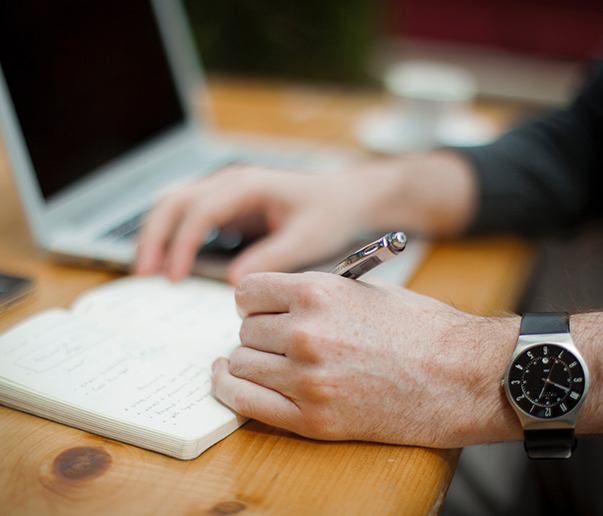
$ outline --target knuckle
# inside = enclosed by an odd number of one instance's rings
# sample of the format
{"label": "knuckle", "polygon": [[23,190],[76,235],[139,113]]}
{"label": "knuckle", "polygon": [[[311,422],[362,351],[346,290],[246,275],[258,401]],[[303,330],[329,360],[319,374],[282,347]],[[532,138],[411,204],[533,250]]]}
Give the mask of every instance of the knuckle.
{"label": "knuckle", "polygon": [[296,355],[300,360],[316,364],[324,363],[327,359],[333,348],[334,344],[333,340],[328,337],[329,331],[327,327],[319,321],[312,319],[308,319],[303,321],[298,321],[290,330],[288,340],[291,342]]}
{"label": "knuckle", "polygon": [[242,164],[232,167],[228,167],[221,171],[220,176],[231,185],[234,180],[236,183],[238,188],[244,187],[248,187],[256,182],[254,178],[257,172],[257,168],[249,164]]}
{"label": "knuckle", "polygon": [[253,411],[253,407],[252,400],[245,390],[241,389],[235,394],[232,408],[239,414],[245,417],[252,417]]}
{"label": "knuckle", "polygon": [[188,209],[188,213],[190,217],[194,220],[202,219],[207,213],[206,202],[205,204],[204,199],[196,199],[191,205]]}
{"label": "knuckle", "polygon": [[242,365],[241,354],[242,348],[238,346],[231,354],[229,361],[229,371],[232,375],[237,376],[241,373]]}
{"label": "knuckle", "polygon": [[182,225],[186,231],[187,236],[200,236],[200,231],[206,226],[210,225],[211,217],[211,213],[202,199],[198,199],[185,208],[185,211]]}
{"label": "knuckle", "polygon": [[313,370],[302,374],[299,379],[298,388],[301,395],[304,399],[314,404],[326,404],[337,397],[337,389],[331,380],[329,375],[325,372],[319,369],[313,369]]}
{"label": "knuckle", "polygon": [[320,356],[320,347],[318,343],[318,339],[314,334],[313,329],[305,325],[299,325],[291,330],[291,339],[298,356],[311,362],[315,362],[319,360]]}
{"label": "knuckle", "polygon": [[325,398],[325,394],[320,383],[312,379],[305,379],[304,381],[300,380],[298,387],[298,392],[301,397],[307,402],[314,404],[322,402]]}
{"label": "knuckle", "polygon": [[330,295],[328,290],[324,283],[324,274],[310,273],[305,273],[302,275],[303,281],[298,285],[297,300],[301,308],[305,309],[312,308],[321,308],[326,302]]}
{"label": "knuckle", "polygon": [[250,381],[254,381],[262,377],[265,372],[261,364],[254,361],[249,349],[244,347],[237,347],[232,353],[230,357],[230,362],[229,371],[232,376]]}

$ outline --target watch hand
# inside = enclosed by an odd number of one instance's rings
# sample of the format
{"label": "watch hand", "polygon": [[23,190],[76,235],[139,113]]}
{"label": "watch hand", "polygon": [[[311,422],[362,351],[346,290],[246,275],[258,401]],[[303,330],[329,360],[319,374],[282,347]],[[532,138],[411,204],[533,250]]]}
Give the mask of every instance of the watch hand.
{"label": "watch hand", "polygon": [[556,364],[556,360],[554,360],[552,365],[551,366],[549,370],[549,373],[546,380],[544,381],[550,381],[551,376],[552,372],[553,369],[555,364]]}
{"label": "watch hand", "polygon": [[553,383],[549,381],[552,373],[552,370],[555,364],[555,362],[553,362],[553,363],[549,370],[549,373],[546,379],[545,378],[541,379],[545,382],[543,385],[543,387],[539,395],[539,398],[541,398],[544,393],[546,387],[546,383]]}
{"label": "watch hand", "polygon": [[542,380],[546,383],[548,383],[554,385],[554,386],[563,390],[567,392],[567,391],[571,390],[570,389],[561,385],[550,380],[546,379],[543,378]]}

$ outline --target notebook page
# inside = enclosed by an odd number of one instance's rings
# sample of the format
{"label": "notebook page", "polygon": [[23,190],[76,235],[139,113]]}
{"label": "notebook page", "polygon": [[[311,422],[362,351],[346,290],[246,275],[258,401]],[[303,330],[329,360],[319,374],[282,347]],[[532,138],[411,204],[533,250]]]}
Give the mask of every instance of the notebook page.
{"label": "notebook page", "polygon": [[239,333],[241,320],[237,313],[233,287],[221,282],[197,277],[192,277],[177,283],[173,283],[163,276],[143,277],[130,276],[98,287],[79,298],[72,306],[72,312],[78,317],[99,322],[112,328],[128,329],[139,335],[159,336],[166,341],[177,341],[182,345],[188,345],[213,356],[229,356],[232,350],[240,344]]}
{"label": "notebook page", "polygon": [[[42,415],[61,413],[68,404],[76,415],[81,408],[85,417],[94,419],[94,427],[102,428],[110,420],[110,426],[132,435],[132,426],[139,427],[142,433],[147,432],[187,439],[196,438],[210,432],[237,418],[234,413],[216,401],[211,394],[211,365],[215,357],[202,351],[158,338],[141,337],[73,317],[67,311],[56,309],[41,313],[0,336],[0,401],[7,400],[13,405],[20,406],[15,400],[25,401],[28,411],[37,404],[43,407]],[[119,438],[119,431],[107,434]]]}

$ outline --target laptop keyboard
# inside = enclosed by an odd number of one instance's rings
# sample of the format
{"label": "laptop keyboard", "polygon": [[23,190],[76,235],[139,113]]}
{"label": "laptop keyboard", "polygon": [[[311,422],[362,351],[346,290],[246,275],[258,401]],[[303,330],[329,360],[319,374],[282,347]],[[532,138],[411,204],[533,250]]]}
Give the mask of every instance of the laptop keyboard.
{"label": "laptop keyboard", "polygon": [[[110,239],[114,241],[133,238],[144,223],[144,217],[147,212],[142,212],[109,231],[99,238],[104,239]],[[216,228],[213,228],[207,238],[204,249],[210,244],[214,244],[214,247],[218,247],[226,249],[234,249],[238,247],[242,244],[243,238],[239,231],[233,230],[220,231]]]}
{"label": "laptop keyboard", "polygon": [[110,238],[108,239],[119,240],[130,238],[134,236],[143,223],[143,219],[146,213],[147,212],[143,212],[124,222],[118,226],[111,230],[101,237],[103,239]]}
{"label": "laptop keyboard", "polygon": [[[210,249],[214,247],[227,250],[232,253],[235,249],[239,250],[249,243],[236,231],[219,231],[215,228],[208,237],[204,250],[209,247]],[[100,239],[119,240],[130,239],[134,237],[144,222],[146,210],[120,224],[100,237]],[[253,161],[269,166],[277,167],[290,168],[294,161],[298,161],[297,167],[302,169],[317,170],[317,165],[313,164],[313,160],[302,157],[294,159],[290,156],[284,157],[272,156],[270,160],[265,156],[257,156],[256,159],[249,159],[240,161],[242,163]],[[230,158],[227,163],[237,163],[239,160],[235,158]],[[210,248],[209,244],[213,244]]]}

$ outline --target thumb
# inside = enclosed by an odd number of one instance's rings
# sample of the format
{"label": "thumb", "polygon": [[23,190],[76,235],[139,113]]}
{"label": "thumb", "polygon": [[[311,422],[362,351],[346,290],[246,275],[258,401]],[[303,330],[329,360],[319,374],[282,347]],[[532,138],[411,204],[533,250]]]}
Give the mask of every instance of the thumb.
{"label": "thumb", "polygon": [[263,238],[245,250],[233,260],[228,272],[228,281],[236,285],[245,275],[255,272],[288,272],[298,268],[312,260],[312,251],[308,251],[315,247],[305,233],[294,225],[288,225],[282,229]]}

